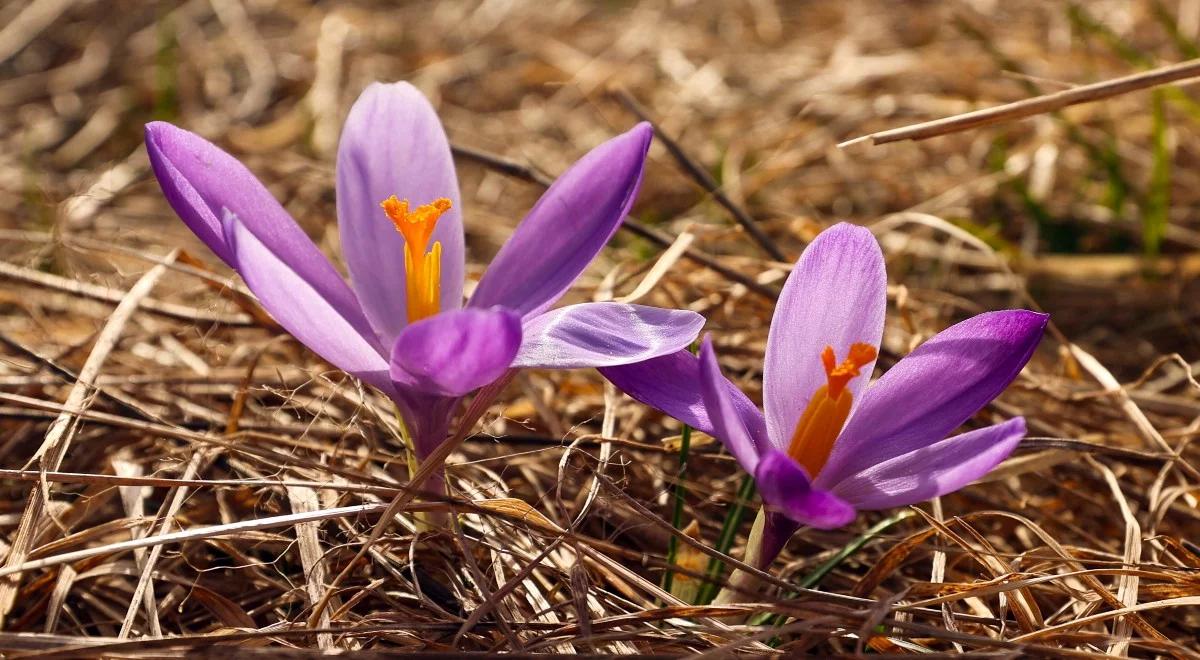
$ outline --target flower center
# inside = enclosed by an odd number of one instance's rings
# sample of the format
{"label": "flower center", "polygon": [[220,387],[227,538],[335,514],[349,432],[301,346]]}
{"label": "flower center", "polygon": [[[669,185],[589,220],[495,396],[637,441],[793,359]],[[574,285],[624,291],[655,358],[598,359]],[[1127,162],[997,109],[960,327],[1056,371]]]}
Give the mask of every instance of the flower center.
{"label": "flower center", "polygon": [[820,355],[828,382],[817,389],[797,423],[787,453],[802,466],[811,478],[815,478],[828,459],[834,444],[845,423],[851,408],[852,396],[846,387],[850,380],[860,375],[861,368],[872,362],[877,356],[876,347],[863,343],[854,343],[850,348],[847,358],[839,364],[832,346],[826,346]]}
{"label": "flower center", "polygon": [[422,205],[410,211],[408,199],[400,200],[393,195],[379,203],[385,213],[405,240],[405,269],[407,280],[407,298],[408,320],[411,323],[436,314],[440,306],[440,273],[442,247],[440,241],[434,241],[432,245],[428,245],[439,218],[452,207],[450,199],[439,198],[428,204]]}

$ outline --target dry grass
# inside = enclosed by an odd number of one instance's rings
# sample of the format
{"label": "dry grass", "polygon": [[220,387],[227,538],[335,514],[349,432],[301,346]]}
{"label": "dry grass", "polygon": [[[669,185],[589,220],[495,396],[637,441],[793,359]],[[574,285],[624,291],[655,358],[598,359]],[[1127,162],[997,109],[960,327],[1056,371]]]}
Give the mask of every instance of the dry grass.
{"label": "dry grass", "polygon": [[[785,651],[1177,656],[1200,654],[1200,511],[1194,438],[1199,430],[1197,303],[1199,111],[1187,87],[1128,96],[930,141],[836,149],[847,138],[1195,57],[1198,1],[1089,2],[1085,10],[1043,0],[781,2],[385,2],[9,0],[0,7],[0,455],[3,494],[0,646],[7,656],[180,655],[219,643],[265,658],[330,650],[689,654]],[[623,233],[571,295],[592,300],[644,292],[643,301],[704,312],[730,374],[754,392],[773,294],[806,241],[837,217],[871,226],[883,244],[894,284],[883,366],[953,320],[991,308],[1034,305],[1052,313],[1056,328],[1018,382],[973,423],[1025,414],[1034,437],[988,481],[894,519],[877,513],[840,532],[802,532],[790,545],[771,585],[746,608],[690,607],[662,591],[678,470],[678,424],[608,392],[594,373],[522,373],[451,460],[452,502],[412,502],[395,521],[379,517],[408,477],[386,401],[324,365],[272,326],[168,209],[150,175],[140,140],[142,123],[163,117],[211,137],[247,161],[329,254],[337,254],[331,155],[347,105],[369,80],[408,78],[432,96],[460,153],[471,274],[475,277],[540,191],[537,182],[637,118],[623,98],[635,100],[719,186],[724,205],[658,143],[635,216],[649,231]],[[716,445],[694,436],[685,473],[685,524],[696,519],[703,543],[675,542],[700,567],[737,495],[741,475]],[[409,513],[426,507],[461,510],[461,525],[418,535]],[[375,530],[383,533],[360,564],[347,566]],[[767,240],[752,241],[734,215],[748,216]],[[749,610],[785,616],[737,624]]]}

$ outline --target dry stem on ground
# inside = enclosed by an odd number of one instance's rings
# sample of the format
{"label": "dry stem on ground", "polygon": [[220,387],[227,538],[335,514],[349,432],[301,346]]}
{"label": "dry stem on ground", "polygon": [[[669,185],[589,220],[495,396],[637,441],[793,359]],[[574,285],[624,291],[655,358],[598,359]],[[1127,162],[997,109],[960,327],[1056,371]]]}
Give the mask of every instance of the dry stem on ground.
{"label": "dry stem on ground", "polygon": [[[393,2],[16,0],[0,5],[0,452],[3,652],[174,656],[220,641],[247,655],[327,649],[682,654],[767,650],[772,638],[788,651],[905,653],[916,649],[1061,655],[1110,653],[1189,655],[1200,653],[1200,530],[1194,438],[1200,428],[1196,284],[1198,108],[1188,88],[1137,94],[926,142],[835,148],[844,139],[1195,57],[1200,1],[1128,2],[887,2]],[[163,117],[213,138],[246,161],[322,246],[335,255],[332,154],[347,105],[369,80],[410,78],[433,98],[459,152],[472,276],[498,247],[550,175],[645,111],[704,174],[692,173],[658,141],[631,231],[622,233],[572,295],[580,300],[628,296],[705,313],[730,376],[755,391],[773,294],[806,241],[837,218],[871,226],[886,250],[893,285],[883,367],[953,320],[990,308],[1034,305],[1052,313],[1056,327],[1027,371],[976,423],[1026,414],[1033,437],[988,481],[927,506],[870,538],[809,591],[794,586],[887,514],[866,515],[849,530],[803,533],[790,544],[773,587],[748,608],[688,607],[660,589],[669,537],[679,425],[606,391],[595,373],[521,373],[451,461],[452,502],[412,502],[398,520],[376,527],[408,476],[386,401],[324,365],[277,329],[171,213],[148,172],[140,126]],[[679,545],[709,554],[742,478],[714,443],[695,436],[684,481],[701,544],[680,533]],[[461,525],[418,535],[407,514],[424,506],[462,511]],[[1155,213],[1166,219],[1160,257],[1137,254]],[[785,614],[779,627],[737,627],[745,610]],[[378,528],[383,534],[358,565],[348,565]]]}

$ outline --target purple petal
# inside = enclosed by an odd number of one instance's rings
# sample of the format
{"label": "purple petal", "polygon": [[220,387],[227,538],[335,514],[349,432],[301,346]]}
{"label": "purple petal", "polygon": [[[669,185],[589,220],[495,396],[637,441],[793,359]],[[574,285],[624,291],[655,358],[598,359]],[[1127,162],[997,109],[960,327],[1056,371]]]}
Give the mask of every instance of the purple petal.
{"label": "purple petal", "polygon": [[831,490],[857,508],[867,510],[905,506],[956,491],[989,472],[1012,452],[1024,436],[1026,431],[1023,418],[1015,418],[1006,422],[972,431],[923,447],[872,466],[838,483]]}
{"label": "purple petal", "polygon": [[713,428],[713,434],[735,458],[746,472],[754,474],[758,464],[760,450],[738,410],[730,394],[729,382],[722,374],[709,336],[705,336],[699,353],[701,394]]}
{"label": "purple petal", "polygon": [[502,306],[516,310],[528,318],[548,308],[564,294],[614,234],[631,207],[641,182],[645,160],[653,133],[649,124],[643,123],[592,150],[565,172],[545,193],[495,257],[472,296],[470,305],[474,307]]}
{"label": "purple petal", "polygon": [[781,513],[775,512],[767,512],[759,552],[759,563],[757,568],[764,571],[768,569],[801,525]]}
{"label": "purple petal", "polygon": [[860,406],[851,416],[818,479],[820,486],[831,486],[852,475],[887,460],[913,451],[941,440],[1004,390],[1015,378],[1030,358],[1041,338],[1048,319],[1047,315],[1024,310],[1007,310],[981,314],[954,325],[931,338],[895,365],[866,391]]}
{"label": "purple petal", "polygon": [[417,206],[445,197],[451,201],[453,207],[441,216],[431,239],[442,243],[441,284],[441,310],[461,308],[464,264],[461,204],[455,170],[447,138],[430,102],[411,84],[400,82],[390,84],[374,83],[366,88],[352,107],[339,140],[337,159],[337,208],[343,252],[355,290],[383,345],[388,346],[407,324],[406,282],[404,240],[378,205],[392,194]]}
{"label": "purple petal", "polygon": [[496,380],[510,367],[521,342],[521,325],[519,316],[509,310],[496,308],[489,310],[470,309],[444,312],[409,325],[397,337],[391,359],[391,376],[400,389],[412,389],[429,394],[457,397]]}
{"label": "purple petal", "polygon": [[765,504],[797,522],[821,529],[833,529],[851,523],[856,515],[855,508],[831,492],[814,488],[803,468],[785,453],[777,450],[768,450],[760,458],[755,475],[757,487]]}
{"label": "purple petal", "polygon": [[452,421],[462,398],[428,394],[413,388],[399,386],[393,399],[396,403],[406,426],[417,459],[422,460],[433,452],[440,444],[448,439]]}
{"label": "purple petal", "polygon": [[522,345],[514,365],[520,367],[565,368],[598,367],[633,363],[668,354],[687,347],[694,341],[704,323],[704,318],[694,312],[609,302],[572,305],[547,312],[527,320],[524,324]]}
{"label": "purple petal", "polygon": [[152,168],[168,202],[194,233],[219,257],[236,270],[242,271],[233,247],[227,240],[224,219],[227,213],[237,218],[278,261],[302,280],[359,334],[370,337],[372,344],[378,345],[354,294],[328,260],[291,217],[249,170],[229,154],[195,134],[163,122],[153,122],[145,126],[145,141]]}
{"label": "purple petal", "polygon": [[[633,364],[600,368],[598,372],[631,397],[709,435],[716,435],[710,413],[707,409],[701,391],[700,363],[696,356],[684,349],[674,353]],[[757,446],[766,446],[766,429],[762,414],[751,400],[727,379],[724,383],[733,406]]]}
{"label": "purple petal", "polygon": [[[845,359],[853,343],[862,342],[878,348],[881,342],[886,306],[886,273],[882,253],[872,234],[866,229],[842,223],[823,232],[806,248],[786,282],[775,310],[769,333],[763,373],[764,406],[770,437],[776,448],[786,449],[799,418],[815,391],[827,381],[820,354],[827,345],[833,347],[838,363]],[[862,368],[860,376],[850,381],[847,388],[857,404],[874,366],[874,362]]]}
{"label": "purple petal", "polygon": [[235,216],[227,213],[224,224],[224,240],[247,285],[274,319],[298,340],[336,367],[353,375],[391,395],[394,391],[388,372],[387,361],[375,346],[373,334],[362,335],[342,313],[338,306],[329,301],[322,293],[271,250]]}

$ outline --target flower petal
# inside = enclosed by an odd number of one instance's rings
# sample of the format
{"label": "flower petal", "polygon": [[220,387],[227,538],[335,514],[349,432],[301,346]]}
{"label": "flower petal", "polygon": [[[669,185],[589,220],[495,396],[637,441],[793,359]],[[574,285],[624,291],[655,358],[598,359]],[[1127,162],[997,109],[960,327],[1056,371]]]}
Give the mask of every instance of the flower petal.
{"label": "flower petal", "polygon": [[760,458],[755,474],[756,484],[764,503],[797,522],[821,529],[834,529],[850,523],[857,517],[855,508],[831,492],[814,488],[803,468],[784,452],[772,449],[766,451]]}
{"label": "flower petal", "polygon": [[[827,382],[820,354],[827,345],[833,347],[838,361],[845,359],[853,342],[866,343],[878,348],[881,342],[886,306],[886,273],[882,253],[877,242],[868,230],[841,222],[823,232],[806,248],[786,282],[776,307],[769,332],[763,374],[764,405],[770,437],[776,448],[786,449],[797,422],[815,391]],[[874,366],[873,360],[846,386],[857,404]]]}
{"label": "flower petal", "polygon": [[364,334],[381,351],[354,294],[330,262],[253,174],[229,154],[195,134],[164,122],[152,122],[145,126],[145,141],[152,168],[168,202],[194,233],[219,257],[236,270],[242,271],[233,247],[228,241],[224,221],[226,214],[236,217],[241,225],[255,235],[272,257],[296,276],[350,325],[356,334]]}
{"label": "flower petal", "polygon": [[375,347],[373,334],[362,335],[346,316],[313,285],[274,252],[236,216],[226,212],[224,220],[224,239],[244,281],[263,306],[279,324],[298,340],[336,367],[359,378],[390,395],[394,393],[386,360]]}
{"label": "flower petal", "polygon": [[417,89],[404,81],[390,84],[374,83],[366,88],[351,108],[340,138],[337,157],[337,210],[343,252],[355,290],[383,345],[388,346],[407,324],[406,282],[404,240],[378,205],[392,194],[417,206],[445,197],[453,206],[439,218],[431,240],[442,243],[441,284],[441,310],[461,308],[464,264],[464,241],[459,190],[448,141],[432,105]]}
{"label": "flower petal", "polygon": [[891,508],[917,503],[956,491],[986,474],[1007,457],[1024,437],[1026,430],[1023,418],[1014,418],[1003,423],[972,431],[925,446],[874,465],[838,483],[832,490],[857,508],[867,510]]}
{"label": "flower petal", "polygon": [[[685,349],[664,356],[633,364],[599,368],[599,372],[629,396],[705,433],[716,436],[716,432],[702,395],[700,365],[698,358]],[[733,406],[757,446],[766,446],[766,429],[762,414],[751,400],[731,382],[726,379],[724,383]]]}
{"label": "flower petal", "polygon": [[887,460],[940,441],[1003,391],[1016,377],[1031,357],[1041,338],[1048,319],[1048,315],[1024,310],[1007,310],[981,314],[961,322],[934,336],[901,360],[867,390],[859,407],[852,415],[834,447],[829,460],[818,476],[817,483],[828,488],[851,475]]}
{"label": "flower petal", "polygon": [[614,234],[632,205],[641,182],[647,153],[653,133],[649,125],[643,123],[593,149],[570,168],[548,189],[495,257],[479,283],[469,302],[474,307],[506,306],[529,318],[548,308],[564,294]]}
{"label": "flower petal", "polygon": [[701,391],[704,403],[713,427],[713,434],[730,452],[746,472],[754,474],[758,464],[760,450],[738,410],[730,394],[729,381],[722,375],[709,335],[703,340],[699,354]]}
{"label": "flower petal", "polygon": [[400,389],[409,388],[425,393],[453,397],[460,396],[500,378],[511,365],[521,343],[521,325],[519,316],[510,310],[497,308],[489,310],[472,309],[443,312],[407,326],[396,339],[391,359],[391,376]]}
{"label": "flower petal", "polygon": [[611,302],[577,304],[549,311],[527,320],[524,324],[522,346],[513,366],[526,367],[562,368],[599,367],[633,363],[668,354],[687,347],[694,341],[705,319],[694,312]]}

